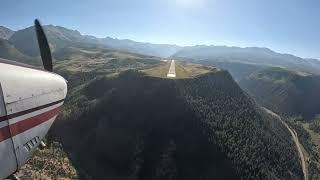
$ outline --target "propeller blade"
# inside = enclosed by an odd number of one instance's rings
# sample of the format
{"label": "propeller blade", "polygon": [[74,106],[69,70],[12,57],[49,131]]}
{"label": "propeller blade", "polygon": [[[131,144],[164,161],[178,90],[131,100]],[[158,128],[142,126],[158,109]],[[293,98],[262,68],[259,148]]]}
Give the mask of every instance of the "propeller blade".
{"label": "propeller blade", "polygon": [[38,43],[40,51],[42,62],[45,70],[52,72],[53,71],[52,58],[50,49],[47,38],[41,25],[40,24],[39,20],[36,19],[34,23],[35,23],[35,28],[37,36]]}

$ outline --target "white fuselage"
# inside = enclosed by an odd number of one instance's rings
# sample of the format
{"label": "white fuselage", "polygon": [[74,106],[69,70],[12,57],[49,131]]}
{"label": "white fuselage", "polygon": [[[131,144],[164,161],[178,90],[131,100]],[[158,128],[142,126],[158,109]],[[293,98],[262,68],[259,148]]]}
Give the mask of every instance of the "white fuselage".
{"label": "white fuselage", "polygon": [[16,171],[20,167],[29,159],[48,131],[58,114],[61,108],[67,93],[67,87],[66,80],[62,77],[56,74],[38,69],[11,64],[6,63],[6,60],[0,59],[0,179],[5,178]]}

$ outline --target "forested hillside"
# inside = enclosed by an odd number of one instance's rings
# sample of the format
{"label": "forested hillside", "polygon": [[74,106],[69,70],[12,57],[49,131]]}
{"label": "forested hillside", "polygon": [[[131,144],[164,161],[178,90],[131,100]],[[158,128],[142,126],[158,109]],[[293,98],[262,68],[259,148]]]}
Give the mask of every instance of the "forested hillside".
{"label": "forested hillside", "polygon": [[92,178],[125,179],[230,179],[291,179],[303,177],[297,153],[289,134],[280,122],[262,111],[245,94],[225,71],[212,72],[192,78],[173,80],[148,76],[140,72],[129,70],[113,76],[96,76],[96,78],[71,89],[63,114],[57,122],[51,133],[51,137],[61,140],[65,148],[82,177]]}
{"label": "forested hillside", "polygon": [[244,79],[239,82],[242,88],[252,95],[257,102],[264,106],[269,108],[276,112],[287,115],[294,116],[302,115],[306,119],[312,119],[315,115],[320,113],[320,103],[317,98],[320,97],[320,76],[289,70],[281,68],[267,68],[251,74],[251,75]]}

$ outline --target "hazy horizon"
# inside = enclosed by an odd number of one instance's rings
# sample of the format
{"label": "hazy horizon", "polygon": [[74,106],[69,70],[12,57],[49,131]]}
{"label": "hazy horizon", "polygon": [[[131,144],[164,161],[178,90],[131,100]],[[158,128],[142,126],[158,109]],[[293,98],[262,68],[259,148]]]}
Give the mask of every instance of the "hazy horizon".
{"label": "hazy horizon", "polygon": [[65,1],[43,2],[34,0],[23,2],[14,0],[4,2],[0,12],[0,25],[16,30],[22,29],[31,26],[35,18],[39,18],[43,24],[52,24],[79,31],[84,35],[92,35],[98,37],[110,37],[120,39],[128,39],[140,42],[145,42],[157,44],[175,44],[181,46],[206,45],[245,47],[265,47],[280,53],[291,54],[299,57],[320,59],[320,25],[317,20],[320,15],[320,2],[310,1],[301,2],[297,0],[293,1],[285,0],[280,1],[272,0],[267,2],[248,0],[241,2],[234,0],[221,1],[197,0],[155,0],[151,1],[145,0],[130,1],[126,0],[112,1],[102,1],[98,0],[88,1]]}

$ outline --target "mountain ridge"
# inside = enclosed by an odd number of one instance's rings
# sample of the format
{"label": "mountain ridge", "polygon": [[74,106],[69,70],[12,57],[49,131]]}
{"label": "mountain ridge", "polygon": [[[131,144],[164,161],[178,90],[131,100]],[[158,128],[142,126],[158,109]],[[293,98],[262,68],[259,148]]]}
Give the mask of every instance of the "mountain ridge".
{"label": "mountain ridge", "polygon": [[[114,49],[123,50],[131,52],[154,56],[165,57],[169,56],[181,48],[176,45],[144,43],[126,39],[120,39],[108,37],[104,38],[99,38],[89,35],[82,35],[78,30],[72,30],[65,28],[61,26],[45,25],[44,28],[53,51],[56,49],[65,47],[71,44],[77,43],[88,44],[102,45],[107,48]],[[31,56],[35,56],[39,55],[36,38],[34,33],[33,26],[17,31],[8,39],[15,45],[17,49]],[[25,43],[28,42],[28,44]]]}
{"label": "mountain ridge", "polygon": [[[313,61],[317,64],[320,64],[320,60],[313,58],[303,58],[287,53],[279,53],[270,49],[266,47],[245,47],[229,46],[207,45],[184,46],[173,44],[166,43],[162,44],[146,42],[141,42],[129,39],[124,38],[124,39],[115,38],[107,36],[102,38],[99,38],[92,35],[88,35],[82,34],[77,30],[73,30],[62,26],[50,25],[52,24],[43,26],[45,29],[52,30],[57,29],[67,33],[67,34],[72,35],[78,39],[75,40],[87,43],[91,43],[96,44],[105,45],[112,48],[116,48],[142,54],[151,55],[162,57],[168,57],[176,55],[180,51],[190,48],[222,48],[220,47],[226,48],[230,50],[235,49],[262,51],[267,52],[267,51],[281,55],[286,56],[291,56],[291,58],[298,58],[301,60]],[[25,29],[32,28],[32,26],[13,32],[18,33]],[[136,46],[139,48],[132,48]],[[11,37],[9,35],[8,39]]]}
{"label": "mountain ridge", "polygon": [[9,28],[2,26],[0,26],[0,39],[3,39],[8,40],[14,33],[14,31]]}
{"label": "mountain ridge", "polygon": [[268,48],[249,47],[245,48],[234,47],[220,46],[205,46],[198,46],[188,47],[184,48],[176,53],[172,57],[174,58],[190,60],[194,62],[201,63],[204,61],[214,64],[220,62],[244,63],[247,64],[256,65],[273,66],[291,68],[291,69],[315,73],[318,74],[320,73],[320,61],[313,59],[306,59],[302,58],[289,54],[283,54],[275,52]]}

